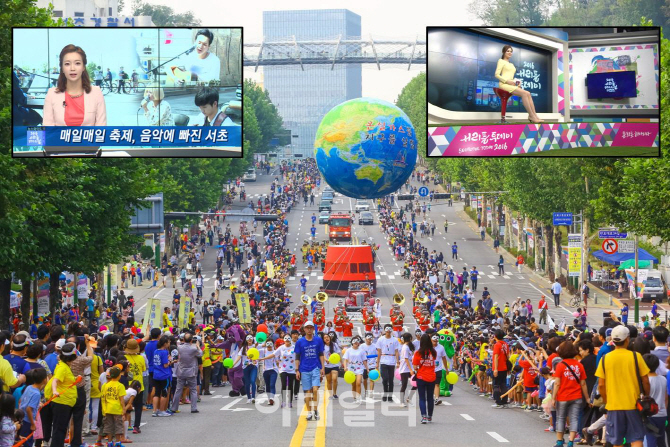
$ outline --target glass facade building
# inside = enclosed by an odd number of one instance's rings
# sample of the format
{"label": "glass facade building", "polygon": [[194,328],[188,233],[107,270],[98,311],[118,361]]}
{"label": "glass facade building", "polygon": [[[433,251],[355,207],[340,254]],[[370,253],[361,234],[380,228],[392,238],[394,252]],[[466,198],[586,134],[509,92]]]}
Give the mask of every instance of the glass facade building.
{"label": "glass facade building", "polygon": [[[302,72],[300,65],[273,67],[264,67],[264,87],[268,90],[271,100],[277,107],[283,119],[285,127],[291,130],[293,153],[308,157],[313,156],[315,135],[322,117],[333,107],[347,100],[362,96],[362,79],[361,66],[357,64],[335,64],[334,69],[329,65],[308,66]],[[264,42],[313,40],[332,40],[336,41],[340,38],[361,38],[361,16],[344,9],[326,9],[322,10],[263,11]]]}

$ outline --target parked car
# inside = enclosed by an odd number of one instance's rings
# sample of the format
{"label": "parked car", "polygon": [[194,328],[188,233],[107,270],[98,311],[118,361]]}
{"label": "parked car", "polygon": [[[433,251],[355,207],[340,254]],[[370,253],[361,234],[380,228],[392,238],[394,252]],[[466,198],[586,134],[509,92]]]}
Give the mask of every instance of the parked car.
{"label": "parked car", "polygon": [[334,198],[334,193],[331,191],[324,191],[321,196],[322,200],[328,200],[332,202]]}
{"label": "parked car", "polygon": [[662,277],[661,271],[654,269],[649,269],[647,275],[647,279],[643,281],[644,285],[643,295],[641,301],[643,302],[655,300],[659,303],[665,298],[667,289]]}
{"label": "parked car", "polygon": [[330,211],[324,211],[326,210],[322,211],[321,212],[318,219],[319,224],[327,224],[329,220],[330,215]]}
{"label": "parked car", "polygon": [[357,200],[355,207],[355,212],[358,213],[362,211],[368,211],[371,209],[367,200]]}
{"label": "parked car", "polygon": [[321,200],[320,204],[319,205],[319,211],[326,211],[330,212],[332,209],[332,202],[328,200]]}
{"label": "parked car", "polygon": [[369,211],[362,211],[359,216],[358,223],[359,225],[363,225],[367,224],[372,225],[374,224],[373,214]]}

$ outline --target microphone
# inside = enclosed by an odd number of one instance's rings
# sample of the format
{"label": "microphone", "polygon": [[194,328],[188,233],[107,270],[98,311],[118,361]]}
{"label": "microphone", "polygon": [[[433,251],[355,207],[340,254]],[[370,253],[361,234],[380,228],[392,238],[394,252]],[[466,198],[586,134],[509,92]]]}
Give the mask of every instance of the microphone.
{"label": "microphone", "polygon": [[184,53],[187,55],[188,55],[195,50],[196,46],[193,46]]}
{"label": "microphone", "polygon": [[64,109],[67,105],[65,100],[64,99],[63,104],[62,102]]}

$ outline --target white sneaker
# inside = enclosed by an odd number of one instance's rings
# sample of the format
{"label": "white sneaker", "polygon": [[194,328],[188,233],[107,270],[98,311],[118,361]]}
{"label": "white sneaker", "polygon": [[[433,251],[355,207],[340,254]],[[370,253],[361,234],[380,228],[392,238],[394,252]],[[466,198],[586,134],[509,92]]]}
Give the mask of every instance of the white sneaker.
{"label": "white sneaker", "polygon": [[251,404],[252,403],[252,399],[247,399],[247,404]]}

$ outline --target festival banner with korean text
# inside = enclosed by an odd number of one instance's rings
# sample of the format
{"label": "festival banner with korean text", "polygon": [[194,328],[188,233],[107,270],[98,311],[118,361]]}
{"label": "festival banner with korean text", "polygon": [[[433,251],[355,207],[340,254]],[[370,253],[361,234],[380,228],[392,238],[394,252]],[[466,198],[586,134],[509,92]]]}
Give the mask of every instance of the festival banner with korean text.
{"label": "festival banner with korean text", "polygon": [[78,278],[77,287],[77,296],[79,301],[86,301],[88,298],[88,280],[87,276],[83,274],[79,274]]}
{"label": "festival banner with korean text", "polygon": [[267,274],[268,278],[272,279],[275,275],[274,268],[272,261],[268,260],[267,262],[266,260]]}
{"label": "festival banner with korean text", "polygon": [[235,296],[236,301],[238,310],[238,316],[241,323],[251,323],[252,315],[250,307],[249,298],[248,294],[240,293],[236,293]]}
{"label": "festival banner with korean text", "polygon": [[179,312],[178,327],[181,329],[188,328],[189,324],[189,316],[191,308],[191,297],[185,296],[180,299]]}
{"label": "festival banner with korean text", "polygon": [[146,334],[148,329],[148,325],[151,324],[151,328],[161,328],[161,303],[159,299],[154,298],[150,298],[148,301],[142,327],[142,333]]}
{"label": "festival banner with korean text", "polygon": [[37,309],[37,316],[43,316],[49,313],[49,295],[50,285],[48,276],[38,280],[38,286]]}
{"label": "festival banner with korean text", "polygon": [[568,234],[568,267],[569,277],[579,277],[581,269],[582,263],[582,241],[581,234]]}

